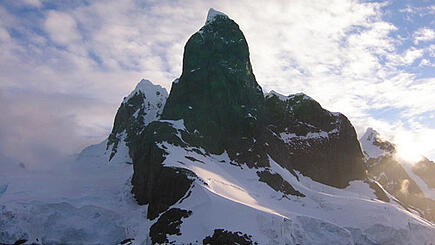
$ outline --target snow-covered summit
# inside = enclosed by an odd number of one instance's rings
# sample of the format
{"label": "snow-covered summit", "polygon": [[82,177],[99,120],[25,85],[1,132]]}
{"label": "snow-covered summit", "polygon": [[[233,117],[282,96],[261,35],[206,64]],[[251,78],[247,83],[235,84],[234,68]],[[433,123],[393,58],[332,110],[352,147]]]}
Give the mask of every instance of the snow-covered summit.
{"label": "snow-covered summit", "polygon": [[364,139],[370,142],[371,142],[375,141],[379,134],[377,131],[370,127],[366,129],[366,131],[364,135],[363,135],[361,139]]}
{"label": "snow-covered summit", "polygon": [[161,87],[163,86],[153,84],[150,80],[142,79],[136,86],[134,90],[126,97],[124,98],[123,103],[125,103],[137,93],[141,93],[145,95],[145,96],[149,98],[149,100],[155,101],[156,97],[162,97],[158,95],[161,95],[167,98],[168,94],[168,93],[165,88]]}
{"label": "snow-covered summit", "polygon": [[380,139],[379,133],[375,130],[373,128],[369,127],[366,131],[364,135],[360,138],[360,141],[363,151],[364,154],[367,159],[373,158],[377,158],[381,156],[394,153],[395,149],[394,145],[391,143],[387,141]]}
{"label": "snow-covered summit", "polygon": [[215,21],[213,20],[217,17],[215,16],[223,16],[228,17],[227,15],[223,13],[212,8],[210,8],[207,15],[206,24],[211,23],[209,22]]}
{"label": "snow-covered summit", "polygon": [[153,84],[150,80],[142,79],[128,96],[124,98],[120,106],[116,115],[112,131],[108,138],[99,144],[90,146],[84,149],[78,156],[78,160],[88,162],[90,158],[93,162],[103,163],[131,163],[131,160],[127,143],[132,135],[137,135],[150,123],[159,119],[167,99],[169,93],[162,86]]}

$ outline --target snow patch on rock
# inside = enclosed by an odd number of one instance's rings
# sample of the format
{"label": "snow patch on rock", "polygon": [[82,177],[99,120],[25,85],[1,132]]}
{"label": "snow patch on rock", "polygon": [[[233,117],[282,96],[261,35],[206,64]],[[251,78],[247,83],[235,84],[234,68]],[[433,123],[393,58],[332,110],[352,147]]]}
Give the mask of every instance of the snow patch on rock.
{"label": "snow patch on rock", "polygon": [[387,154],[385,150],[382,149],[374,143],[378,140],[379,134],[379,133],[372,128],[368,128],[365,133],[360,139],[360,141],[363,151],[364,154],[367,159],[373,158],[377,158]]}
{"label": "snow patch on rock", "polygon": [[225,14],[212,8],[210,8],[207,15],[206,24],[210,23],[215,20],[216,17],[219,16],[224,16],[228,18],[229,17]]}

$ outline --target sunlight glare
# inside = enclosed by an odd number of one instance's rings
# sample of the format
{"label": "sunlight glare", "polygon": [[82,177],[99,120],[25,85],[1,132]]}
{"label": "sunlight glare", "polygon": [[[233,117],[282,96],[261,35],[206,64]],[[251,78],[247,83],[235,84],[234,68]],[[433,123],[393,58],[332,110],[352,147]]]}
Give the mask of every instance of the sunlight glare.
{"label": "sunlight glare", "polygon": [[421,146],[416,142],[420,142],[418,140],[414,139],[414,137],[409,133],[403,133],[397,136],[396,138],[397,146],[397,151],[396,156],[401,160],[413,165],[423,159],[423,157],[421,153]]}

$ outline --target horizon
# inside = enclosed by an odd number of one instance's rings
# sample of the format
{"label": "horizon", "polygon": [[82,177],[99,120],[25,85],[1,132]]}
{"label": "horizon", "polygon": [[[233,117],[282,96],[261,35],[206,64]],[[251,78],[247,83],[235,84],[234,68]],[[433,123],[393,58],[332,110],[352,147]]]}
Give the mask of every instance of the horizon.
{"label": "horizon", "polygon": [[171,82],[181,74],[183,48],[188,38],[204,25],[209,7],[223,12],[240,25],[249,45],[254,73],[264,92],[274,90],[285,95],[303,92],[316,100],[326,109],[340,112],[348,117],[361,137],[367,127],[372,127],[385,138],[397,144],[400,151],[420,154],[435,160],[435,145],[431,142],[435,133],[435,104],[431,96],[435,91],[434,52],[435,33],[433,29],[435,8],[429,1],[396,3],[386,2],[337,1],[332,4],[301,1],[263,4],[247,3],[215,2],[208,4],[200,1],[178,2],[141,3],[133,1],[57,3],[45,1],[0,2],[0,61],[1,65],[0,76],[0,102],[7,106],[0,108],[2,115],[0,131],[0,154],[34,166],[42,165],[81,151],[84,147],[104,140],[110,133],[116,111],[123,98],[129,94],[141,79],[148,79],[170,91]]}

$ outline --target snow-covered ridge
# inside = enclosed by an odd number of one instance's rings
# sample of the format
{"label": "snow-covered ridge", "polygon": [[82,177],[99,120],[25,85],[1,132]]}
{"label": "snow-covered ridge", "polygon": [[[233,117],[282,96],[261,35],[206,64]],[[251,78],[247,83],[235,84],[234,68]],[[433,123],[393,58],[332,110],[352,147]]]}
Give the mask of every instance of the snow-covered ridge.
{"label": "snow-covered ridge", "polygon": [[314,99],[307,95],[301,92],[294,94],[293,94],[286,96],[277,92],[273,90],[271,90],[271,91],[265,94],[265,98],[269,98],[275,96],[282,101],[287,101],[296,97],[302,97],[303,100],[314,100]]}
{"label": "snow-covered ridge", "polygon": [[211,23],[209,22],[215,21],[213,20],[217,17],[215,16],[223,16],[228,17],[227,15],[223,13],[212,8],[210,8],[207,15],[206,24]]}
{"label": "snow-covered ridge", "polygon": [[271,90],[271,91],[265,94],[265,98],[269,98],[273,96],[279,97],[278,98],[282,101],[287,101],[289,99],[288,96],[283,95],[273,90]]}

